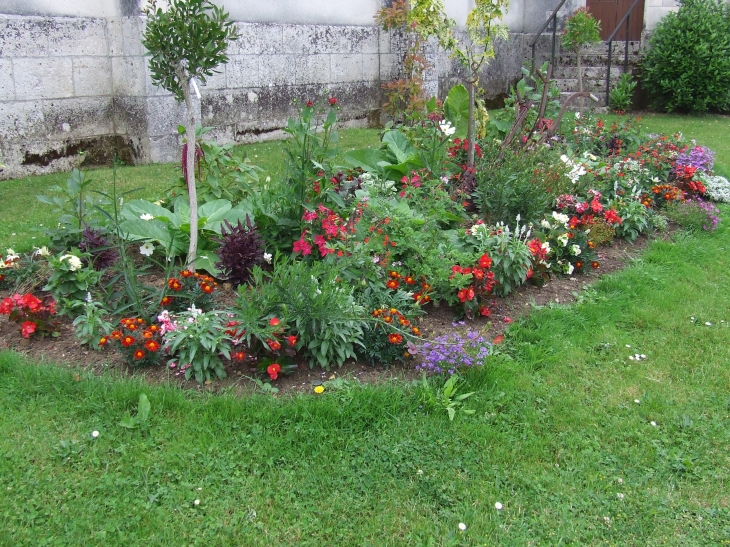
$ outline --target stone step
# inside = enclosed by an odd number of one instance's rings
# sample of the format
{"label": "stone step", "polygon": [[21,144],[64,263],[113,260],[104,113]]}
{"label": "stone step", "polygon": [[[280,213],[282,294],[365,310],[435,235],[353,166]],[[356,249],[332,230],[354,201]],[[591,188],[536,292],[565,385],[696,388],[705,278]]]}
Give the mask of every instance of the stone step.
{"label": "stone step", "polygon": [[[605,92],[596,92],[592,94],[598,99],[597,103],[587,98],[585,100],[585,106],[595,111],[606,111],[606,101],[605,103],[606,96]],[[576,97],[568,106],[566,110],[571,111],[575,111],[579,110],[580,103],[580,99]],[[561,105],[572,95],[572,92],[562,92],[559,98]]]}
{"label": "stone step", "polygon": [[[603,79],[583,79],[583,87],[584,91],[597,92],[605,92],[606,86],[605,78]],[[578,78],[563,78],[565,79],[555,80],[556,85],[561,92],[574,92],[578,91]],[[611,78],[610,87],[612,90],[618,78]]]}
{"label": "stone step", "polygon": [[[607,71],[607,66],[583,66],[582,71],[584,79],[588,78],[595,79],[605,79]],[[553,78],[557,80],[568,78],[577,78],[577,67],[575,66],[560,65],[553,70]],[[623,71],[623,65],[615,66],[612,63],[611,72],[611,79],[617,79]]]}

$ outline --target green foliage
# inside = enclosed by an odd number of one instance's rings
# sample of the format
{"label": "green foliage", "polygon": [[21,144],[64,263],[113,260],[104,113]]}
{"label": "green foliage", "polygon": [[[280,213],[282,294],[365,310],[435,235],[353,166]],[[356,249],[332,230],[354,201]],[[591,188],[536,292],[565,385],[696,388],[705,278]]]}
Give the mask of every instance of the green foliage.
{"label": "green foliage", "polygon": [[669,13],[662,18],[649,38],[649,45],[642,63],[642,76],[643,86],[648,92],[655,107],[668,112],[705,112],[709,110],[725,112],[730,109],[730,13],[730,5],[720,0],[680,0],[679,11]]}
{"label": "green foliage", "polygon": [[46,231],[51,238],[51,243],[55,251],[75,246],[81,241],[81,233],[86,225],[96,225],[99,220],[99,213],[97,209],[99,206],[109,204],[105,199],[92,197],[89,187],[93,181],[85,176],[84,172],[75,167],[64,186],[55,185],[48,188],[54,195],[49,196],[43,195],[36,196],[41,203],[52,205],[55,213],[59,215],[57,222],[57,227]]}
{"label": "green foliage", "polygon": [[566,19],[564,29],[561,40],[563,46],[578,53],[583,47],[600,42],[600,37],[601,23],[597,20],[584,7],[578,9],[570,16]]}
{"label": "green foliage", "polygon": [[227,320],[223,312],[216,311],[202,312],[194,307],[175,315],[178,325],[177,329],[165,334],[165,347],[168,351],[172,359],[176,360],[185,370],[185,379],[194,377],[197,382],[201,384],[216,377],[220,379],[226,376],[221,356],[230,359],[231,353],[231,337],[226,332]]}
{"label": "green foliage", "polygon": [[92,269],[90,261],[91,256],[87,253],[82,253],[77,249],[72,249],[67,253],[63,253],[56,256],[50,256],[48,260],[52,270],[51,274],[43,290],[48,291],[53,295],[58,304],[58,313],[67,314],[72,313],[76,308],[83,307],[90,291],[95,291],[103,273]]}
{"label": "green foliage", "polygon": [[610,94],[610,105],[615,110],[624,112],[630,110],[632,105],[634,90],[637,84],[630,73],[622,73],[616,85]]}
{"label": "green foliage", "polygon": [[113,325],[104,318],[108,316],[108,311],[102,303],[92,300],[83,302],[84,311],[80,313],[74,318],[73,323],[76,338],[83,344],[87,344],[91,349],[100,350],[104,345],[99,343],[103,337],[113,330]]}
{"label": "green foliage", "polygon": [[519,214],[525,223],[537,223],[546,214],[556,196],[572,190],[570,181],[566,176],[567,169],[564,163],[559,160],[559,150],[541,146],[533,149],[506,149],[503,160],[499,158],[499,148],[493,145],[486,149],[483,159],[477,163],[477,185],[472,196],[482,218],[489,224],[501,222],[511,224]]}
{"label": "green foliage", "polygon": [[323,262],[315,262],[310,265],[299,261],[290,261],[277,257],[273,272],[262,272],[259,267],[254,267],[252,289],[240,287],[238,305],[244,316],[251,317],[251,311],[262,316],[276,316],[289,325],[290,330],[299,337],[295,349],[309,361],[310,366],[317,365],[328,370],[333,366],[342,366],[346,360],[356,358],[355,346],[362,346],[363,330],[366,321],[364,308],[355,301],[352,288],[342,282],[342,274],[337,268]]}
{"label": "green foliage", "polygon": [[136,417],[129,415],[120,421],[119,425],[128,429],[134,429],[138,428],[147,429],[151,407],[148,397],[145,393],[140,393],[138,401],[138,408]]}
{"label": "green foliage", "polygon": [[648,218],[649,214],[648,210],[639,200],[628,198],[617,197],[609,202],[608,208],[614,208],[623,221],[615,226],[616,236],[627,239],[629,241],[634,241],[641,234],[647,231],[649,227]]}
{"label": "green foliage", "polygon": [[166,10],[156,5],[156,1],[152,1],[146,11],[147,19],[142,45],[152,54],[149,63],[152,82],[173,93],[180,103],[185,99],[183,89],[188,87],[189,78],[197,78],[203,83],[214,73],[217,66],[227,62],[226,50],[229,42],[237,39],[238,35],[234,22],[229,20],[226,12],[209,0],[171,0]]}
{"label": "green foliage", "polygon": [[441,387],[435,388],[426,376],[424,371],[421,382],[422,402],[427,409],[446,412],[450,421],[453,421],[458,411],[466,415],[471,415],[477,412],[473,409],[469,409],[465,407],[465,400],[474,395],[475,392],[461,393],[460,395],[458,392],[463,382],[457,374],[451,374]]}

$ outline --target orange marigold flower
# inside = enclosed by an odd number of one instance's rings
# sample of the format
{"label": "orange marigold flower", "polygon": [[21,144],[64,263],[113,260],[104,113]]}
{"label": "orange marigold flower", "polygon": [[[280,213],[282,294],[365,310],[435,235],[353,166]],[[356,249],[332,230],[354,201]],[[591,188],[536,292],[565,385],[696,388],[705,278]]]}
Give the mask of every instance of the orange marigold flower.
{"label": "orange marigold flower", "polygon": [[186,278],[192,277],[193,276],[193,272],[187,269],[180,272],[181,277]]}
{"label": "orange marigold flower", "polygon": [[144,345],[144,346],[148,351],[153,352],[157,352],[160,348],[160,343],[154,340],[147,340]]}
{"label": "orange marigold flower", "polygon": [[598,269],[599,267],[599,263],[597,261],[593,261],[591,265],[593,267],[591,268]]}
{"label": "orange marigold flower", "polygon": [[398,288],[399,286],[399,282],[394,279],[390,279],[386,284],[386,288],[394,290]]}
{"label": "orange marigold flower", "polygon": [[137,341],[135,337],[127,335],[128,336],[124,336],[121,340],[121,344],[125,347],[129,347],[135,344]]}
{"label": "orange marigold flower", "polygon": [[168,278],[168,287],[174,291],[178,291],[182,290],[182,286],[180,281],[178,279],[174,278],[170,278],[169,280]]}
{"label": "orange marigold flower", "polygon": [[108,338],[106,337],[101,337],[101,338],[98,344],[100,346],[104,346],[107,344],[108,340]]}
{"label": "orange marigold flower", "polygon": [[205,283],[202,283],[201,286],[202,291],[207,294],[210,294],[214,292],[214,288],[212,286]]}
{"label": "orange marigold flower", "polygon": [[153,338],[154,336],[154,332],[148,328],[149,329],[145,329],[142,333],[143,338],[148,340]]}
{"label": "orange marigold flower", "polygon": [[141,360],[143,357],[144,359],[145,354],[144,350],[140,349],[139,349],[135,351],[133,355],[135,360]]}
{"label": "orange marigold flower", "polygon": [[388,339],[390,343],[395,344],[399,344],[401,343],[403,338],[402,335],[396,333],[392,333],[388,335]]}
{"label": "orange marigold flower", "polygon": [[416,336],[420,336],[420,329],[417,327],[412,327],[412,333]]}
{"label": "orange marigold flower", "polygon": [[162,306],[167,306],[171,304],[173,300],[173,297],[169,296],[166,296],[162,298],[161,303]]}
{"label": "orange marigold flower", "polygon": [[123,336],[121,331],[117,330],[113,330],[109,336],[109,337],[114,340],[120,340],[122,337]]}

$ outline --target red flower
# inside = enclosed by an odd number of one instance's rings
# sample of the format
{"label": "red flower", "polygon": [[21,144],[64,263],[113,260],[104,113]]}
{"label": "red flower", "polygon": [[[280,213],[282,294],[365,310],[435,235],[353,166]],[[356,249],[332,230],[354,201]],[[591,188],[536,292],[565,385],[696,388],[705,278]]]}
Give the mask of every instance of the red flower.
{"label": "red flower", "polygon": [[41,300],[31,294],[27,294],[22,297],[21,304],[24,307],[28,309],[28,311],[34,312],[39,310],[42,305]]}
{"label": "red flower", "polygon": [[334,97],[330,97],[328,100],[328,101],[331,106],[335,106],[337,104],[338,100],[338,99]]}
{"label": "red flower", "polygon": [[313,106],[313,102],[310,100],[308,100],[306,104],[307,107],[311,108]]}
{"label": "red flower", "polygon": [[485,253],[480,258],[478,262],[479,267],[483,269],[488,269],[490,268],[492,264],[492,260],[489,256],[489,255]]}
{"label": "red flower", "polygon": [[281,349],[281,345],[278,341],[269,339],[268,341],[267,339],[267,345],[269,346],[272,351],[278,351]]}
{"label": "red flower", "polygon": [[395,290],[396,289],[399,287],[399,282],[394,279],[390,279],[386,284],[386,288]]}
{"label": "red flower", "polygon": [[513,320],[509,317],[504,317],[504,323],[511,323],[512,321]]}
{"label": "red flower", "polygon": [[273,317],[269,322],[270,326],[277,326],[281,323],[279,319],[275,317]]}
{"label": "red flower", "polygon": [[125,347],[129,347],[135,344],[137,341],[135,337],[127,335],[128,336],[124,336],[121,340],[121,344]]}
{"label": "red flower", "polygon": [[172,303],[173,299],[171,296],[166,296],[162,298],[161,303],[162,306],[168,306]]}
{"label": "red flower", "polygon": [[246,355],[243,351],[239,351],[232,354],[232,359],[239,362],[244,360],[246,356]]}
{"label": "red flower", "polygon": [[13,309],[15,305],[14,301],[10,298],[4,298],[0,305],[0,314],[9,315]]}
{"label": "red flower", "polygon": [[181,277],[186,278],[192,277],[194,274],[195,273],[189,270],[184,270],[180,272]]}
{"label": "red flower", "polygon": [[108,338],[106,337],[101,337],[99,342],[98,345],[99,346],[105,346],[108,342]]}
{"label": "red flower", "polygon": [[296,254],[300,252],[304,255],[311,255],[312,251],[312,246],[307,242],[305,238],[305,234],[302,234],[299,240],[295,241],[293,246],[293,250]]}
{"label": "red flower", "polygon": [[489,317],[491,314],[492,313],[490,309],[485,305],[480,308],[480,315],[485,317]]}
{"label": "red flower", "polygon": [[153,353],[158,351],[160,348],[160,343],[154,340],[147,340],[144,345],[145,348],[149,351]]}
{"label": "red flower", "polygon": [[402,335],[396,333],[392,333],[388,335],[388,339],[390,343],[395,344],[399,344],[401,343],[403,338]]}
{"label": "red flower", "polygon": [[112,331],[110,335],[110,338],[114,340],[121,340],[122,336],[122,332],[118,330],[114,330],[116,331]]}
{"label": "red flower", "polygon": [[463,303],[465,302],[467,297],[467,293],[466,289],[462,289],[458,291],[457,295],[460,301]]}
{"label": "red flower", "polygon": [[604,214],[604,218],[608,224],[621,224],[622,220],[614,209],[609,209]]}
{"label": "red flower", "polygon": [[210,285],[204,283],[200,285],[203,292],[207,294],[210,294],[214,292],[214,288]]}
{"label": "red flower", "polygon": [[274,363],[267,367],[267,372],[272,380],[276,380],[278,378],[278,374],[281,370],[280,364]]}
{"label": "red flower", "polygon": [[144,359],[145,354],[144,350],[140,349],[139,349],[134,352],[133,356],[135,360],[141,360],[143,357]]}
{"label": "red flower", "polygon": [[289,346],[293,347],[296,345],[297,341],[297,336],[293,335],[290,335],[286,337],[287,342]]}
{"label": "red flower", "polygon": [[182,286],[179,280],[175,278],[171,278],[169,279],[168,280],[168,287],[174,291],[178,291],[182,290]]}
{"label": "red flower", "polygon": [[497,345],[502,343],[504,339],[504,336],[500,334],[501,335],[496,336],[493,341],[493,344]]}
{"label": "red flower", "polygon": [[408,285],[412,285],[416,283],[416,282],[412,276],[406,276],[405,279],[405,283]]}
{"label": "red flower", "polygon": [[35,322],[31,321],[26,321],[21,324],[21,333],[24,338],[28,339],[36,330],[37,326]]}
{"label": "red flower", "polygon": [[599,267],[599,263],[597,261],[593,261],[591,265],[593,269],[598,269]]}

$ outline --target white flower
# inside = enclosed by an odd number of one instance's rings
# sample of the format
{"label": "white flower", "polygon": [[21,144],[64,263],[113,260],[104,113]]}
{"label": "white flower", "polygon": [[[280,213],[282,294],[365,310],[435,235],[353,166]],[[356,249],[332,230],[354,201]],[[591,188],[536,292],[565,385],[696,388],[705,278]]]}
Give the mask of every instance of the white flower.
{"label": "white flower", "polygon": [[619,477],[617,480],[618,483],[621,484],[623,483],[623,479]]}
{"label": "white flower", "polygon": [[578,119],[580,119],[580,112],[576,112],[575,114],[575,118]]}
{"label": "white flower", "polygon": [[194,505],[197,506],[200,504],[200,500],[199,499],[195,499],[194,501]]}
{"label": "white flower", "polygon": [[147,221],[152,220],[155,218],[154,216],[148,213],[143,213],[145,214],[140,215],[140,219]]}
{"label": "white flower", "polygon": [[546,254],[549,254],[551,250],[551,248],[549,242],[546,242],[542,244],[541,247]]}
{"label": "white flower", "polygon": [[624,495],[621,493],[617,493],[617,498],[620,499],[624,499]]}
{"label": "white flower", "polygon": [[556,212],[558,211],[553,211],[552,215],[555,220],[566,226],[567,226],[568,223],[570,219],[567,215]]}
{"label": "white flower", "polygon": [[632,354],[631,356],[630,354],[629,359],[633,361],[634,359],[635,361],[635,358]]}
{"label": "white flower", "polygon": [[705,325],[708,326],[712,326],[712,323],[710,322],[705,322]]}
{"label": "white flower", "polygon": [[33,253],[33,256],[41,256],[46,257],[50,255],[50,251],[49,250],[46,246],[42,246]]}
{"label": "white flower", "polygon": [[496,510],[502,510],[503,508],[503,504],[499,502],[496,502],[494,505]]}
{"label": "white flower", "polygon": [[639,399],[635,399],[634,401],[636,404],[640,404],[640,400]]}
{"label": "white flower", "polygon": [[441,122],[439,125],[440,130],[448,137],[454,134],[456,130],[456,128],[452,126],[450,122],[446,121],[447,122]]}
{"label": "white flower", "polygon": [[90,292],[87,291],[86,297],[84,298],[85,302],[90,303],[93,301],[93,298]]}
{"label": "white flower", "polygon": [[270,253],[264,253],[263,257],[265,262],[269,263],[269,265],[272,261],[272,254]]}
{"label": "white flower", "polygon": [[656,427],[657,427],[657,423],[655,421],[651,421],[650,424],[651,426]]}
{"label": "white flower", "polygon": [[82,268],[82,263],[79,257],[71,254],[66,254],[61,257],[59,261],[63,261],[67,259],[69,266],[70,271],[74,271],[78,270]]}
{"label": "white flower", "polygon": [[424,474],[423,470],[419,469],[418,468],[417,473],[418,475],[422,475]]}
{"label": "white flower", "polygon": [[154,246],[149,242],[145,242],[140,248],[140,253],[145,256],[149,256],[148,257],[152,255],[154,251]]}
{"label": "white flower", "polygon": [[573,271],[574,271],[574,267],[572,263],[568,262],[566,265],[564,270],[567,275],[572,275]]}
{"label": "white flower", "polygon": [[566,247],[568,243],[568,238],[567,234],[563,234],[557,238],[558,241],[562,247]]}
{"label": "white flower", "polygon": [[95,430],[91,433],[91,435],[93,438],[97,438],[99,435],[99,431]]}
{"label": "white flower", "polygon": [[458,526],[459,530],[464,531],[468,528],[467,527],[465,523],[459,523]]}
{"label": "white flower", "polygon": [[551,225],[549,221],[545,219],[544,219],[539,223],[545,228],[550,229],[551,227]]}
{"label": "white flower", "polygon": [[5,260],[8,261],[14,261],[19,259],[19,256],[13,249],[9,248],[7,249],[6,250],[6,255]]}
{"label": "white flower", "polygon": [[581,254],[581,249],[579,245],[575,245],[575,244],[571,246],[571,251],[574,256],[577,256]]}

